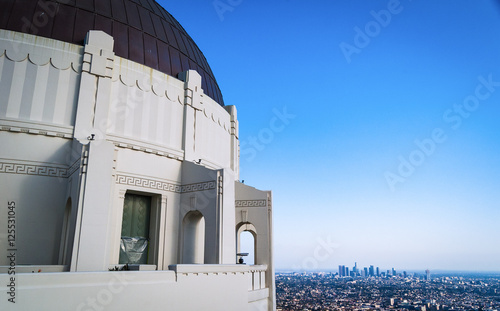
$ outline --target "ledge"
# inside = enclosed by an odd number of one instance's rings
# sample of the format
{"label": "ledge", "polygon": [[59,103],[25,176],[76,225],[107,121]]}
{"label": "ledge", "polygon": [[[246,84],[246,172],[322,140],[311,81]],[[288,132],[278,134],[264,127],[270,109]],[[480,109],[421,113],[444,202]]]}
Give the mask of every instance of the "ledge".
{"label": "ledge", "polygon": [[[119,271],[155,271],[157,270],[157,266],[156,265],[148,264],[129,264],[128,266],[128,270],[116,270]],[[108,268],[109,271],[115,271],[112,269],[118,268],[122,268],[126,265],[124,264],[118,264],[114,265],[109,265]]]}
{"label": "ledge", "polygon": [[170,265],[168,269],[174,271],[177,273],[191,274],[192,273],[248,273],[252,271],[263,271],[267,270],[267,265],[251,265],[253,266],[245,265],[223,265],[225,264],[217,265],[193,264],[183,264],[181,265]]}
{"label": "ledge", "polygon": [[[62,272],[67,271],[69,270],[67,265],[17,265],[16,267],[15,265],[15,270],[16,274],[19,273],[39,273]],[[11,266],[0,266],[0,274],[7,274],[10,267]]]}

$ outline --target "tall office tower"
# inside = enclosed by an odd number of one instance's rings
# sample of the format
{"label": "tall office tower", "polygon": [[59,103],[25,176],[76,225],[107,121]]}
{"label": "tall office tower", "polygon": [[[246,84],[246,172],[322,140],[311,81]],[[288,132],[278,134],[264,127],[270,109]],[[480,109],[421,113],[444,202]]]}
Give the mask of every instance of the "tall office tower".
{"label": "tall office tower", "polygon": [[369,274],[370,276],[374,276],[374,266],[372,265],[370,265],[369,270]]}
{"label": "tall office tower", "polygon": [[397,275],[396,271],[393,267],[392,269],[392,275],[395,276]]}
{"label": "tall office tower", "polygon": [[343,275],[343,270],[344,272],[343,267],[342,265],[339,265],[339,274],[338,272],[339,277],[342,277]]}
{"label": "tall office tower", "polygon": [[405,271],[403,271],[403,275],[405,279],[407,276],[407,272]]}
{"label": "tall office tower", "polygon": [[426,272],[426,280],[429,281],[431,279],[430,270],[428,269],[424,272]]}
{"label": "tall office tower", "polygon": [[364,276],[367,277],[369,276],[368,269],[367,267],[364,267]]}
{"label": "tall office tower", "polygon": [[380,277],[380,270],[378,266],[376,269],[376,276],[379,277]]}
{"label": "tall office tower", "polygon": [[357,266],[357,262],[356,261],[353,269],[355,274],[359,273],[358,272]]}
{"label": "tall office tower", "polygon": [[389,270],[387,270],[386,274],[388,277],[391,276],[391,271]]}
{"label": "tall office tower", "polygon": [[349,271],[349,267],[346,266],[345,269],[345,276],[348,277],[350,276]]}

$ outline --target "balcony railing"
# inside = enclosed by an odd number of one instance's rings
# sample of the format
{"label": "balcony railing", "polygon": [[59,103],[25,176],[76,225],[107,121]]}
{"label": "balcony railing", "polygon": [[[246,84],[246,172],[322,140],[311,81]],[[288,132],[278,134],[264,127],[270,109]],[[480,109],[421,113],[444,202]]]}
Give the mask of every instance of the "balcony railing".
{"label": "balcony railing", "polygon": [[267,265],[251,265],[253,266],[248,266],[250,275],[249,282],[249,291],[259,290],[262,289],[266,288],[266,283],[265,274],[267,270]]}

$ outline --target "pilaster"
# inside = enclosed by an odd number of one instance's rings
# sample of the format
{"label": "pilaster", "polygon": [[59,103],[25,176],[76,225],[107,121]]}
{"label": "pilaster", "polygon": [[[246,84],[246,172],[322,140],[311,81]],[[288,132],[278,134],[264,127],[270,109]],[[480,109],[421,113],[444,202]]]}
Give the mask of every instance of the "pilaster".
{"label": "pilaster", "polygon": [[114,181],[112,177],[113,172],[114,152],[114,146],[111,142],[101,141],[97,142],[95,141],[90,143],[85,184],[80,199],[83,203],[81,206],[81,224],[80,228],[77,254],[76,271],[107,271],[110,260],[110,249],[113,245],[110,239],[112,235],[111,229],[112,225],[112,195],[114,191]]}
{"label": "pilaster", "polygon": [[92,134],[98,138],[104,138],[106,133],[110,100],[111,84],[114,62],[114,51],[113,53],[114,38],[101,31],[89,31],[85,42],[80,89],[78,97],[77,115],[76,116],[74,137],[82,143],[88,143],[88,139]]}
{"label": "pilaster", "polygon": [[230,121],[231,129],[230,127],[231,141],[231,168],[235,174],[236,180],[239,180],[239,124],[237,118],[237,110],[235,106],[225,106],[224,108],[230,115]]}
{"label": "pilaster", "polygon": [[187,161],[194,161],[198,160],[196,153],[196,111],[202,110],[202,99],[203,91],[201,87],[201,77],[195,70],[189,70],[179,74],[179,78],[185,82],[184,87],[184,129],[183,138],[184,160]]}

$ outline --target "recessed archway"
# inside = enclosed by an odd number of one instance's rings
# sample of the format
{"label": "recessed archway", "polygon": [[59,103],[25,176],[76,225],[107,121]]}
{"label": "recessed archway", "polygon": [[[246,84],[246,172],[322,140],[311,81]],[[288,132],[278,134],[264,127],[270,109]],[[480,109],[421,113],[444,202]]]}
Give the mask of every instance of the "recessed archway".
{"label": "recessed archway", "polygon": [[237,234],[236,238],[237,244],[237,253],[248,253],[248,256],[243,257],[245,263],[249,265],[253,265],[258,264],[257,249],[257,233],[256,229],[252,224],[248,223],[244,223],[239,225],[238,225],[236,234]]}
{"label": "recessed archway", "polygon": [[255,263],[255,238],[252,232],[248,231],[244,231],[240,233],[240,246],[239,253],[249,253],[247,254],[249,255],[244,257],[244,262],[249,265],[254,265]]}
{"label": "recessed archway", "polygon": [[181,262],[184,264],[204,264],[205,238],[205,220],[202,214],[198,211],[192,211],[187,213],[183,220],[182,224],[183,230],[182,235],[183,239],[182,246],[182,258]]}

